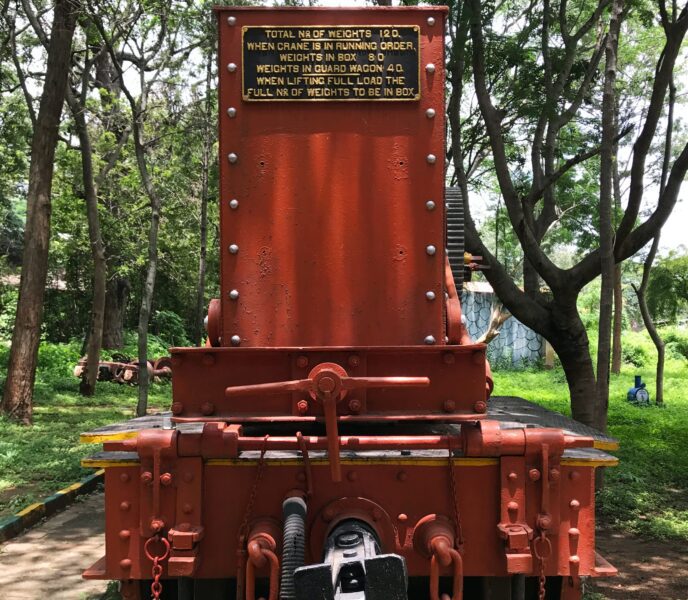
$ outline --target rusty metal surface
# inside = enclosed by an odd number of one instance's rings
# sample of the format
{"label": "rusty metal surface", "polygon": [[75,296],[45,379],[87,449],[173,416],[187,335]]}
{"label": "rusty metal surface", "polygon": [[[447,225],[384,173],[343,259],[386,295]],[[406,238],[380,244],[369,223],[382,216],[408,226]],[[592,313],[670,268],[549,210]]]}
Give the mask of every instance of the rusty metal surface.
{"label": "rusty metal surface", "polygon": [[[233,335],[245,346],[394,345],[420,345],[431,334],[440,344],[444,338],[442,273],[444,265],[444,98],[443,41],[445,8],[361,10],[349,9],[301,11],[290,9],[234,9],[236,25],[226,26],[226,11],[219,11],[220,53],[219,64],[221,232],[222,345],[228,346]],[[438,66],[432,74],[421,68],[421,97],[420,101],[372,102],[247,103],[242,101],[241,35],[243,26],[276,24],[287,25],[420,25],[420,61]],[[433,290],[438,300],[429,303],[424,294]],[[436,210],[426,210],[427,200],[436,202]],[[235,301],[228,296],[234,288],[240,293]],[[438,250],[431,256],[425,250],[430,244]],[[428,108],[435,109],[434,119],[425,116]],[[230,119],[226,110],[236,107],[236,115]],[[228,161],[230,152],[238,155],[235,164]],[[228,252],[232,243],[239,247],[235,254]],[[229,62],[238,65],[231,73],[227,68]],[[228,206],[233,198],[238,201],[238,208]],[[431,165],[426,158],[431,154],[437,158]],[[435,21],[431,27],[426,20],[431,14]]]}

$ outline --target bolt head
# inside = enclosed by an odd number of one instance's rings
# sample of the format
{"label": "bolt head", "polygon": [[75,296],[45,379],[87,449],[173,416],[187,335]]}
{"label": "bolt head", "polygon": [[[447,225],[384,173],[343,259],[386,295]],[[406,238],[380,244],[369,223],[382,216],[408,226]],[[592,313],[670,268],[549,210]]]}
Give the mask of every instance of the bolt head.
{"label": "bolt head", "polygon": [[537,520],[537,521],[539,528],[546,530],[550,529],[552,525],[552,519],[550,515],[540,515]]}
{"label": "bolt head", "polygon": [[580,504],[578,500],[574,499],[572,499],[569,505],[572,510],[576,511],[580,508]]}
{"label": "bolt head", "polygon": [[211,415],[215,412],[215,408],[213,403],[211,402],[204,402],[201,407],[201,411],[203,415],[207,416]]}
{"label": "bolt head", "polygon": [[362,407],[361,401],[358,399],[351,399],[348,404],[348,407],[350,412],[355,414],[359,413]]}
{"label": "bolt head", "polygon": [[237,66],[235,63],[231,62],[227,65],[227,70],[231,73],[235,72],[237,70]]}
{"label": "bolt head", "polygon": [[402,523],[407,521],[408,520],[408,516],[404,513],[401,513],[397,516],[397,520]]}
{"label": "bolt head", "polygon": [[430,200],[426,202],[426,209],[429,211],[433,211],[436,207],[436,205],[434,201]]}
{"label": "bolt head", "polygon": [[233,118],[235,118],[237,113],[237,109],[234,107],[230,107],[227,109],[227,113],[228,117]]}
{"label": "bolt head", "polygon": [[173,477],[171,473],[163,473],[160,477],[160,482],[163,486],[167,486],[171,485],[173,481]]}
{"label": "bolt head", "polygon": [[122,473],[120,476],[120,480],[122,483],[126,483],[130,481],[130,475],[127,473]]}
{"label": "bolt head", "polygon": [[448,413],[454,412],[456,405],[455,401],[451,400],[445,400],[443,404],[443,410]]}
{"label": "bolt head", "polygon": [[146,471],[142,473],[141,472],[140,479],[143,484],[149,484],[153,481],[153,476],[151,472],[147,471]]}
{"label": "bolt head", "polygon": [[517,473],[513,472],[510,472],[508,475],[508,480],[511,481],[515,481],[519,478],[518,477]]}
{"label": "bolt head", "polygon": [[432,74],[433,73],[435,72],[435,65],[432,63],[428,63],[425,68],[427,72]]}
{"label": "bolt head", "polygon": [[568,532],[569,536],[573,538],[578,538],[580,534],[580,530],[578,528],[572,527],[568,530]]}
{"label": "bolt head", "polygon": [[427,20],[427,24],[430,26],[434,26],[435,24],[435,18],[433,17],[428,17]]}
{"label": "bolt head", "polygon": [[309,360],[307,356],[303,355],[297,357],[296,364],[298,368],[304,368],[308,367],[309,363]]}
{"label": "bolt head", "polygon": [[230,199],[229,205],[230,209],[235,210],[238,208],[239,204],[238,200],[234,199],[232,199],[231,201]]}
{"label": "bolt head", "polygon": [[193,506],[189,503],[185,503],[183,506],[182,511],[183,509],[184,514],[191,514],[193,511]]}
{"label": "bolt head", "polygon": [[435,344],[436,341],[434,336],[430,335],[429,335],[424,338],[424,343],[427,345],[431,345]]}
{"label": "bolt head", "polygon": [[580,563],[580,559],[578,555],[571,555],[569,559],[569,562],[573,565],[577,565]]}
{"label": "bolt head", "polygon": [[431,291],[427,291],[425,295],[425,296],[428,301],[432,301],[435,300],[436,296],[435,292]]}
{"label": "bolt head", "polygon": [[120,510],[124,511],[128,511],[129,510],[131,506],[129,502],[128,501],[124,501],[120,503]]}
{"label": "bolt head", "polygon": [[239,297],[239,291],[235,289],[232,289],[229,293],[229,298],[232,300],[237,300]]}
{"label": "bolt head", "polygon": [[308,410],[308,402],[305,400],[299,400],[297,404],[297,409],[300,414],[305,414]]}
{"label": "bolt head", "polygon": [[517,511],[519,509],[519,505],[518,503],[514,501],[510,501],[507,505],[507,507],[508,511],[513,512]]}
{"label": "bolt head", "polygon": [[433,119],[436,115],[436,113],[435,109],[431,108],[428,108],[425,113],[427,118],[429,119]]}
{"label": "bolt head", "polygon": [[159,519],[152,519],[150,525],[151,530],[158,532],[162,530],[163,529],[165,525],[163,521]]}
{"label": "bolt head", "polygon": [[476,413],[485,413],[487,410],[487,404],[485,401],[479,400],[474,403],[473,407]]}
{"label": "bolt head", "polygon": [[435,164],[437,159],[436,160],[436,156],[433,154],[428,154],[426,158],[427,162],[430,164]]}
{"label": "bolt head", "polygon": [[235,164],[238,160],[238,155],[235,153],[229,153],[227,157],[229,162],[232,164]]}
{"label": "bolt head", "polygon": [[430,256],[434,256],[436,253],[436,247],[433,245],[428,245],[426,248],[426,253]]}
{"label": "bolt head", "polygon": [[183,411],[183,406],[181,402],[174,402],[171,407],[171,410],[174,415],[178,415],[182,413]]}
{"label": "bolt head", "polygon": [[539,470],[537,469],[530,469],[529,472],[529,478],[533,481],[537,481],[539,480],[541,475]]}
{"label": "bolt head", "polygon": [[239,249],[238,245],[234,244],[231,244],[228,249],[228,250],[231,254],[235,255],[238,253]]}
{"label": "bolt head", "polygon": [[130,569],[132,565],[132,561],[128,558],[125,558],[121,560],[119,564],[122,569]]}
{"label": "bolt head", "polygon": [[236,17],[234,16],[228,16],[227,18],[227,22],[229,26],[233,26],[236,25]]}
{"label": "bolt head", "polygon": [[130,531],[126,529],[124,529],[119,532],[119,538],[123,540],[126,540],[130,538]]}
{"label": "bolt head", "polygon": [[241,337],[238,335],[235,335],[231,336],[231,344],[234,346],[239,346],[241,343]]}
{"label": "bolt head", "polygon": [[550,480],[555,481],[559,480],[560,475],[560,471],[558,469],[554,468],[550,470]]}

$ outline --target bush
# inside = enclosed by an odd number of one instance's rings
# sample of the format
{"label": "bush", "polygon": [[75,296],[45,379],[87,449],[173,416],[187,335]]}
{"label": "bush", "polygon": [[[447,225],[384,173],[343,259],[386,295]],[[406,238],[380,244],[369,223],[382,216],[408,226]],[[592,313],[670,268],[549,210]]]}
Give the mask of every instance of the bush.
{"label": "bush", "polygon": [[633,365],[638,368],[646,365],[650,359],[649,351],[642,345],[641,345],[628,341],[622,344],[622,358],[624,363]]}
{"label": "bush", "polygon": [[688,359],[688,332],[680,330],[676,328],[668,328],[661,331],[660,334],[663,338],[667,349],[667,354],[675,358],[679,358]]}
{"label": "bush", "polygon": [[163,310],[158,310],[155,314],[152,321],[152,331],[159,337],[167,341],[172,346],[190,346],[191,344],[186,332],[183,319],[175,312]]}

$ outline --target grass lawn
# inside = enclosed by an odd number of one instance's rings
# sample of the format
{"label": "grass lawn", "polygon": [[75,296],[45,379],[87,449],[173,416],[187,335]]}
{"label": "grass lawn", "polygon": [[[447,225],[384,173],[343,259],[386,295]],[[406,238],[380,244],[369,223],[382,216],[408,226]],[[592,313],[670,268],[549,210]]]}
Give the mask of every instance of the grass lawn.
{"label": "grass lawn", "polygon": [[[609,431],[620,440],[620,467],[607,470],[606,487],[599,493],[599,513],[604,523],[629,531],[655,537],[688,540],[688,361],[675,356],[667,362],[665,389],[666,408],[649,407],[641,408],[626,403],[626,391],[633,384],[633,374],[641,373],[647,381],[652,395],[654,366],[651,357],[641,369],[627,364],[620,376],[612,376],[610,398]],[[41,347],[36,387],[34,425],[30,428],[19,427],[0,416],[0,517],[15,512],[88,474],[79,464],[80,458],[100,449],[100,445],[79,445],[79,433],[101,425],[131,418],[134,414],[137,388],[108,383],[99,383],[95,397],[85,399],[78,394],[78,380],[70,373],[79,356],[79,346],[74,344],[46,344]],[[495,394],[521,396],[569,415],[567,386],[561,368],[549,371],[534,368],[525,370],[495,370]],[[169,406],[171,389],[170,384],[159,384],[152,387],[149,404],[152,409],[165,409]],[[6,365],[7,346],[0,346],[0,365]],[[163,353],[156,347],[150,355]]]}
{"label": "grass lawn", "polygon": [[[52,344],[41,346],[36,380],[33,427],[18,426],[0,415],[0,518],[14,513],[91,473],[92,469],[83,469],[80,465],[81,458],[101,449],[100,444],[79,444],[79,434],[92,428],[134,417],[138,388],[105,382],[98,384],[95,396],[88,398],[80,396],[78,392],[79,380],[71,373],[79,357],[79,344]],[[152,386],[149,403],[150,408],[168,408],[171,391],[171,384],[160,384]],[[4,370],[7,360],[8,348],[3,345],[0,349],[0,364]],[[4,371],[0,377],[4,380]]]}

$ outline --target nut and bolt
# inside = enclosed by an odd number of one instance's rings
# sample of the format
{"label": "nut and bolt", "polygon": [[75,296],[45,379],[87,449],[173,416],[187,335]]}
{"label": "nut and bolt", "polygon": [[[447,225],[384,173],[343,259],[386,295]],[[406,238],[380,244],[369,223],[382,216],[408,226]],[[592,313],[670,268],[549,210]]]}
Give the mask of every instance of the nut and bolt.
{"label": "nut and bolt", "polygon": [[425,295],[425,296],[428,301],[432,301],[435,300],[436,296],[435,292],[431,291],[427,291]]}
{"label": "nut and bolt", "polygon": [[434,26],[435,22],[435,18],[433,17],[429,17],[428,16],[427,21],[428,26]]}
{"label": "nut and bolt", "polygon": [[533,481],[537,481],[540,479],[541,475],[540,471],[534,468],[529,470],[529,478]]}
{"label": "nut and bolt", "polygon": [[426,246],[426,253],[430,256],[434,256],[436,253],[436,247],[433,245],[430,245]]}
{"label": "nut and bolt", "polygon": [[518,476],[516,472],[510,472],[507,477],[509,481],[516,481],[518,478]]}
{"label": "nut and bolt", "polygon": [[487,404],[485,401],[479,400],[481,401],[476,401],[473,406],[475,412],[478,413],[485,413],[487,410]]}
{"label": "nut and bolt", "polygon": [[437,159],[436,160],[436,156],[433,154],[428,154],[426,157],[426,161],[430,164],[435,164]]}
{"label": "nut and bolt", "polygon": [[359,367],[360,363],[360,357],[356,355],[352,355],[350,356],[349,356],[347,361],[349,366],[353,368]]}
{"label": "nut and bolt", "polygon": [[431,74],[435,72],[435,65],[432,63],[428,63],[425,67],[426,72],[427,72]]}
{"label": "nut and bolt", "polygon": [[308,410],[308,402],[305,400],[301,400],[297,402],[297,410],[301,415],[305,414]]}
{"label": "nut and bolt", "polygon": [[448,400],[450,399],[443,401],[443,408],[444,412],[450,413],[455,411],[456,405],[455,401],[453,400]]}
{"label": "nut and bolt", "polygon": [[161,485],[166,486],[170,486],[173,482],[173,476],[171,473],[167,472],[163,473],[160,477],[160,481]]}
{"label": "nut and bolt", "polygon": [[234,26],[236,23],[236,17],[234,16],[228,16],[227,18],[227,22],[229,26]]}
{"label": "nut and bolt", "polygon": [[362,408],[362,404],[360,400],[358,399],[351,399],[348,404],[349,411],[354,414],[358,414],[361,410]]}
{"label": "nut and bolt", "polygon": [[146,471],[142,473],[141,472],[140,479],[143,484],[151,484],[153,479],[153,476],[151,472],[147,471]]}
{"label": "nut and bolt", "polygon": [[229,107],[227,110],[227,115],[231,118],[232,118],[236,117],[237,111],[235,107]]}
{"label": "nut and bolt", "polygon": [[229,153],[227,157],[229,162],[232,164],[235,164],[238,160],[238,155],[235,153]]}
{"label": "nut and bolt", "polygon": [[206,401],[208,402],[204,402],[201,406],[201,411],[203,415],[207,416],[212,415],[215,411],[214,403]]}
{"label": "nut and bolt", "polygon": [[303,368],[301,369],[308,367],[309,363],[309,361],[308,357],[304,355],[301,355],[297,357],[296,362],[296,366],[299,368]]}
{"label": "nut and bolt", "polygon": [[239,246],[236,244],[231,244],[228,248],[228,250],[231,254],[236,255],[239,251]]}

